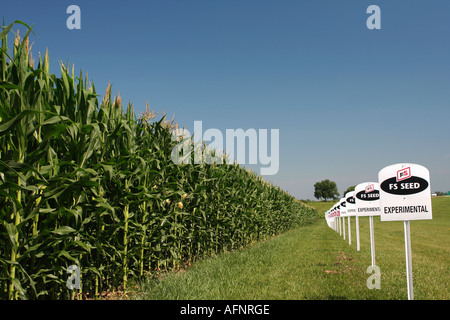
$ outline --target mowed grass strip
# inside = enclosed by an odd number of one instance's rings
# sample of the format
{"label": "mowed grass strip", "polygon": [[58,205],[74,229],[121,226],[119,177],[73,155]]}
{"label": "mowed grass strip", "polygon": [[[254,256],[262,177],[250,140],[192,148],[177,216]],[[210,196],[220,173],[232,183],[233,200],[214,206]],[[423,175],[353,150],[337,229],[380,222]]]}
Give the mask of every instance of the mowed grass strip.
{"label": "mowed grass strip", "polygon": [[[365,273],[371,262],[368,218],[360,218],[361,251],[356,251],[356,240],[355,217],[351,222],[352,244],[348,244],[348,231],[346,241],[326,225],[325,218],[312,225],[296,229],[240,251],[225,254],[198,262],[188,269],[177,273],[171,273],[157,280],[150,280],[141,284],[139,293],[133,297],[139,299],[243,299],[256,300],[263,299],[286,300],[319,299],[407,299],[403,222],[381,222],[377,216],[374,223],[376,262],[381,272],[381,289],[367,289],[367,280],[371,274]],[[415,299],[431,299],[448,300],[450,296],[449,292],[450,266],[449,243],[450,227],[450,197],[433,198],[433,220],[411,221],[412,255]],[[319,203],[309,203],[309,205],[321,207],[318,211],[323,216],[327,204]]]}

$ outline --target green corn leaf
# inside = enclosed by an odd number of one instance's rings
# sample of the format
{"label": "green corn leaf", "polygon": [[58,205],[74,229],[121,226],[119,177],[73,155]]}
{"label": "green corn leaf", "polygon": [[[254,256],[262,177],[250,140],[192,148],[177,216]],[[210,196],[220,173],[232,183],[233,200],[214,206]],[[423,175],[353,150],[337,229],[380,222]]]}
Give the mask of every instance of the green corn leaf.
{"label": "green corn leaf", "polygon": [[15,237],[16,237],[17,229],[14,223],[6,223],[4,220],[3,224],[6,230],[11,244],[14,250],[17,252],[18,247],[17,244]]}
{"label": "green corn leaf", "polygon": [[76,230],[68,226],[63,226],[58,228],[55,230],[51,232],[58,235],[66,235],[70,233],[76,232]]}
{"label": "green corn leaf", "polygon": [[24,92],[23,88],[19,86],[12,83],[11,83],[4,81],[0,81],[0,88],[7,90],[18,90],[22,92],[22,93]]}
{"label": "green corn leaf", "polygon": [[0,124],[0,135],[2,135],[8,132],[21,120],[26,116],[39,113],[39,111],[33,110],[23,110],[17,115],[13,118],[2,124]]}

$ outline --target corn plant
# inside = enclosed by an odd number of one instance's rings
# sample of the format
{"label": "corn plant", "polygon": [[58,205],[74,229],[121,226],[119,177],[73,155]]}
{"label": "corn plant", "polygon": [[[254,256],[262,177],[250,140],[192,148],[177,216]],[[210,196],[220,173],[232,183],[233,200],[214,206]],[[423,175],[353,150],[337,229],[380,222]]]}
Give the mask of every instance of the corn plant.
{"label": "corn plant", "polygon": [[[75,76],[74,67],[60,63],[60,77],[50,73],[48,52],[35,63],[29,45],[30,28],[23,22],[15,21],[28,28],[24,37],[15,34],[12,52],[8,48],[8,39],[14,23],[3,27],[1,32],[0,77],[0,299],[71,299],[83,297],[100,298],[103,293],[120,287],[126,289],[130,280],[156,275],[163,270],[173,270],[207,256],[237,249],[314,221],[316,212],[303,206],[289,194],[235,163],[223,165],[194,164],[176,165],[171,160],[171,152],[177,142],[172,140],[171,130],[177,125],[163,116],[157,120],[155,112],[147,108],[143,115],[137,117],[131,104],[124,105],[119,94],[113,97],[111,85],[107,86],[105,97],[99,99],[94,86],[82,72]],[[66,286],[67,268],[75,264],[81,269],[81,287],[72,291]]]}

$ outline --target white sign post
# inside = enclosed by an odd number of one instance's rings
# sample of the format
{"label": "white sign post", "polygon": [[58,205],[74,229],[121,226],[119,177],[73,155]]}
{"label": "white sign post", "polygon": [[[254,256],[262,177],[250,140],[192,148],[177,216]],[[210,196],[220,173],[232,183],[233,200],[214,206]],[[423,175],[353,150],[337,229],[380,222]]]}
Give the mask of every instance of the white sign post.
{"label": "white sign post", "polygon": [[345,222],[346,215],[347,217],[346,208],[346,202],[345,198],[341,198],[339,204],[340,202],[340,214],[342,218],[343,226],[343,238],[345,241],[346,237]]}
{"label": "white sign post", "polygon": [[380,201],[379,184],[376,182],[366,182],[357,185],[354,192],[356,212],[357,216],[369,216],[370,228],[371,254],[372,262],[372,266],[375,266],[375,252],[374,233],[373,216],[379,216],[381,211],[380,206]]}
{"label": "white sign post", "polygon": [[341,235],[341,231],[340,226],[341,226],[340,221],[340,211],[337,205],[335,205],[334,208],[335,217],[337,224],[337,233],[338,231],[339,235]]}
{"label": "white sign post", "polygon": [[351,245],[351,216],[356,216],[355,201],[354,196],[354,192],[352,191],[345,194],[346,204],[347,213],[348,219],[348,233],[349,245]]}
{"label": "white sign post", "polygon": [[412,267],[410,232],[410,220],[417,220],[432,219],[431,191],[430,184],[430,177],[428,169],[420,165],[405,163],[399,163],[383,168],[378,175],[380,187],[380,193],[381,221],[404,221],[405,246],[406,264],[408,299],[414,300],[413,290]]}
{"label": "white sign post", "polygon": [[338,224],[336,216],[336,213],[334,208],[333,206],[332,212],[333,213],[331,213],[334,220],[334,228],[335,232],[338,232]]}
{"label": "white sign post", "polygon": [[332,222],[333,228],[333,230],[336,231],[336,224],[333,212],[333,208],[332,207],[329,211],[328,217],[330,218],[328,219],[332,219],[333,223]]}
{"label": "white sign post", "polygon": [[337,203],[335,205],[335,210],[337,213],[338,223],[339,235],[342,236],[342,227],[340,211],[340,205],[341,204]]}

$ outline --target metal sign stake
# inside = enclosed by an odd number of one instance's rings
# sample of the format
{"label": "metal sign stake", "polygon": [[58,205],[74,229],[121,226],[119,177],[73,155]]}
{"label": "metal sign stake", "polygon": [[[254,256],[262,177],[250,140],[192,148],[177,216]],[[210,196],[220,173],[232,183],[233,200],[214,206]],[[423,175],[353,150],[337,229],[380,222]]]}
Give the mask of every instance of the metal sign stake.
{"label": "metal sign stake", "polygon": [[343,227],[343,238],[345,241],[346,237],[346,232],[345,228],[346,230],[345,221],[346,220],[345,217],[346,216],[342,217]]}
{"label": "metal sign stake", "polygon": [[360,251],[360,244],[359,227],[359,218],[358,216],[354,217],[356,218],[356,229],[357,251]]}
{"label": "metal sign stake", "polygon": [[349,245],[351,245],[351,226],[350,221],[351,217],[349,215],[348,220],[348,233]]}
{"label": "metal sign stake", "polygon": [[410,221],[405,219],[404,223],[405,245],[406,261],[407,283],[408,296],[408,300],[414,300],[413,287],[412,266],[411,248],[410,227]]}
{"label": "metal sign stake", "polygon": [[373,216],[369,216],[370,226],[370,234],[371,248],[372,266],[375,266],[375,251],[374,234],[374,229],[373,220]]}

